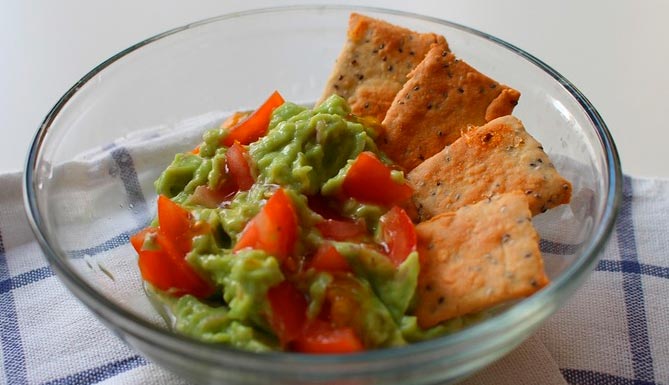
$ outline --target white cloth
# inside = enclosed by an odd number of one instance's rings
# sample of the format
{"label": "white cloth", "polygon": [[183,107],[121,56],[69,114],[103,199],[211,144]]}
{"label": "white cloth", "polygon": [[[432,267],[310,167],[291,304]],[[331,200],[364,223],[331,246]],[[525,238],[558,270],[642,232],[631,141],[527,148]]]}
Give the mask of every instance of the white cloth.
{"label": "white cloth", "polygon": [[[669,236],[666,228],[669,221],[669,181],[626,178],[623,208],[615,230],[593,275],[565,306],[545,323],[534,335],[508,355],[466,380],[465,384],[669,384]],[[185,384],[182,380],[151,363],[127,347],[101,324],[88,310],[69,293],[52,272],[30,230],[23,209],[20,174],[13,173],[0,176],[0,384]],[[125,205],[129,210],[108,210],[111,225],[94,233],[96,247],[74,250],[77,238],[63,236],[62,246],[80,258],[81,269],[112,291],[126,285],[128,291],[136,290],[137,278],[125,285],[111,285],[107,272],[123,280],[116,272],[123,268],[123,257],[128,255],[127,235],[144,225],[153,214],[142,193],[151,191],[154,174],[134,170],[163,169],[164,164],[154,164],[156,151],[174,153],[200,141],[196,128],[220,116],[207,116],[193,122],[165,144],[165,136],[146,134],[82,155],[76,162],[56,167],[54,173],[65,172],[78,205],[68,205],[64,198],[57,210],[65,210],[72,220],[67,224],[76,226],[78,216],[93,215],[88,206],[91,194],[100,194],[113,200],[108,206]],[[125,303],[131,307],[146,299],[134,298]],[[99,259],[95,256],[101,250],[113,258]],[[84,179],[87,186],[76,185]],[[112,179],[115,184],[100,182]]]}

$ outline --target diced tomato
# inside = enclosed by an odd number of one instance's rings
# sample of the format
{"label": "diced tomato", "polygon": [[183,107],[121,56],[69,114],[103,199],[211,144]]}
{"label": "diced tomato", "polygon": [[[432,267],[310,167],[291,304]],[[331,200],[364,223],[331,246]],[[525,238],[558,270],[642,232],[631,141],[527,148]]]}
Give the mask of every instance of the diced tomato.
{"label": "diced tomato", "polygon": [[[160,226],[157,228],[149,227],[130,237],[131,243],[139,255],[138,263],[142,277],[160,290],[168,291],[177,296],[191,294],[201,298],[210,296],[214,292],[214,287],[191,268],[185,259],[186,253],[190,251],[193,235],[202,230],[203,226],[192,224],[190,213],[168,198],[161,195],[158,199],[158,218]],[[155,237],[156,249],[144,249],[145,240],[148,235]]]}
{"label": "diced tomato", "polygon": [[167,291],[175,287],[175,276],[173,268],[169,262],[165,263],[170,259],[162,250],[143,250],[138,253],[139,256],[138,263],[143,279],[149,282],[155,287],[161,290]]}
{"label": "diced tomato", "polygon": [[258,227],[254,218],[248,222],[233,249],[234,253],[245,248],[264,249],[261,239],[261,235],[259,231]]}
{"label": "diced tomato", "polygon": [[190,251],[191,245],[191,217],[190,213],[164,195],[158,196],[158,219],[161,233],[165,234],[174,243],[178,250],[185,254],[186,252]]}
{"label": "diced tomato", "polygon": [[317,250],[310,262],[310,267],[320,271],[328,271],[332,272],[339,271],[351,271],[348,261],[338,252],[334,246],[329,243],[323,243]]}
{"label": "diced tomato", "polygon": [[291,199],[281,187],[272,196],[264,207],[262,211],[264,215],[256,218],[256,224],[261,234],[261,238],[268,251],[272,254],[276,255],[280,258],[290,256],[294,251],[298,230],[297,215]]}
{"label": "diced tomato", "polygon": [[200,298],[207,297],[213,293],[213,286],[197,274],[190,266],[185,259],[185,254],[179,249],[177,244],[163,232],[159,232],[156,237],[157,242],[164,255],[162,263],[168,265],[170,274],[164,278],[164,282],[168,283],[167,287],[158,287],[162,290],[172,290],[176,295],[191,294]]}
{"label": "diced tomato", "polygon": [[200,205],[211,208],[216,208],[223,202],[232,198],[237,191],[245,191],[251,188],[254,182],[247,156],[247,152],[245,148],[236,141],[228,150],[225,157],[225,163],[228,174],[223,181],[217,188],[213,189],[205,185],[197,186],[190,199],[191,203]]}
{"label": "diced tomato", "polygon": [[270,288],[267,293],[267,297],[271,308],[272,313],[269,320],[273,330],[281,342],[282,346],[286,347],[291,342],[297,339],[303,331],[307,321],[306,313],[308,304],[303,294],[290,282],[285,280],[277,285]]}
{"label": "diced tomato", "polygon": [[414,225],[405,211],[397,206],[395,206],[380,218],[381,234],[382,241],[386,245],[388,257],[398,267],[407,257],[410,253],[416,250],[417,238]]}
{"label": "diced tomato", "polygon": [[412,188],[406,183],[398,183],[393,180],[391,176],[391,169],[384,164],[371,152],[362,152],[358,156],[349,170],[342,184],[342,191],[345,196],[353,198],[361,202],[380,205],[388,207],[404,202],[410,198],[412,194]]}
{"label": "diced tomato", "polygon": [[314,225],[325,239],[340,241],[351,241],[358,240],[367,234],[367,228],[364,221],[360,220],[356,221],[346,220],[326,219]]}
{"label": "diced tomato", "polygon": [[246,226],[233,250],[235,252],[247,247],[264,250],[267,254],[276,257],[281,263],[294,253],[298,231],[297,214],[291,199],[281,187],[272,196],[261,210]]}
{"label": "diced tomato", "polygon": [[209,208],[216,208],[223,202],[233,197],[237,189],[233,182],[225,182],[221,187],[215,190],[210,189],[207,185],[201,185],[196,188],[190,198],[189,202],[193,204],[200,205]]}
{"label": "diced tomato", "polygon": [[[227,118],[221,125],[220,128],[230,128],[238,124],[242,120],[250,114],[246,112],[235,112]],[[198,155],[200,152],[200,145],[197,145],[192,151],[191,149],[191,154]]]}
{"label": "diced tomato", "polygon": [[352,328],[346,327],[335,328],[328,322],[316,319],[309,324],[306,329],[293,345],[294,349],[299,352],[321,354],[336,354],[353,353],[363,351],[364,347],[361,341],[354,332]]}
{"label": "diced tomato", "polygon": [[226,151],[226,161],[229,172],[232,179],[236,184],[240,191],[245,191],[251,188],[254,183],[254,179],[252,175],[250,166],[248,161],[246,149],[238,142],[236,142]]}
{"label": "diced tomato", "polygon": [[308,321],[306,315],[308,304],[304,295],[290,281],[282,281],[281,283],[269,289],[267,295],[272,313],[269,319],[272,328],[284,347],[289,347],[293,350],[308,353],[334,354],[339,353],[350,353],[364,350],[363,344],[350,327],[335,327],[330,322],[318,319]]}
{"label": "diced tomato", "polygon": [[254,142],[266,133],[268,128],[272,112],[284,103],[283,97],[275,90],[266,101],[254,112],[248,117],[231,128],[229,132],[224,138],[222,142],[224,145],[230,147],[237,141],[244,145]]}
{"label": "diced tomato", "polygon": [[[155,250],[148,250],[140,248],[138,251],[138,263],[142,277],[147,281],[160,290],[168,291],[177,296],[189,294],[202,298],[210,296],[214,290],[213,286],[198,275],[187,263],[184,256],[164,234],[159,232],[154,234],[159,248]],[[144,243],[143,239],[139,241],[140,233],[134,239],[133,246],[137,243]]]}
{"label": "diced tomato", "polygon": [[245,118],[249,116],[251,114],[247,112],[235,112],[230,116],[222,123],[220,127],[223,128],[230,128],[236,125]]}
{"label": "diced tomato", "polygon": [[154,235],[157,233],[158,229],[154,227],[148,227],[133,235],[130,237],[130,241],[135,250],[139,253],[142,250],[146,235],[150,234]]}
{"label": "diced tomato", "polygon": [[142,277],[147,281],[152,283],[156,287],[162,290],[168,290],[172,285],[173,280],[170,263],[165,263],[165,261],[169,261],[167,255],[161,250],[145,250],[143,246],[147,235],[156,236],[159,229],[152,227],[148,227],[130,237],[131,244],[139,255],[138,263]]}

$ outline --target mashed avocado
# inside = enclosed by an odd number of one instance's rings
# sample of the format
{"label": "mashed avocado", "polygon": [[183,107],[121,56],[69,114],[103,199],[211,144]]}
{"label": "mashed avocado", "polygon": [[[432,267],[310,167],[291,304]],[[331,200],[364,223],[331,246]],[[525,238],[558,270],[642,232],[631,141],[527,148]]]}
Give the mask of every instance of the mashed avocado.
{"label": "mashed avocado", "polygon": [[264,182],[287,186],[303,194],[311,195],[321,192],[323,185],[333,178],[337,177],[340,171],[347,166],[349,160],[353,160],[363,151],[371,151],[378,152],[371,136],[372,131],[356,121],[350,118],[350,109],[342,98],[336,96],[328,99],[312,111],[291,103],[286,103],[275,111],[270,122],[268,134],[250,145],[250,153],[256,164],[261,178]]}
{"label": "mashed avocado", "polygon": [[[268,290],[287,280],[298,289],[307,302],[306,313],[307,323],[329,313],[326,318],[338,326],[344,325],[354,331],[366,349],[396,346],[446,333],[461,326],[462,319],[428,330],[420,330],[411,311],[419,270],[418,252],[412,251],[397,267],[386,255],[380,233],[379,219],[389,208],[341,197],[342,182],[355,159],[363,151],[373,152],[382,162],[389,163],[374,143],[375,131],[353,115],[343,98],[334,95],[312,110],[292,103],[285,103],[273,111],[266,134],[256,141],[245,146],[255,183],[246,191],[238,191],[214,206],[201,204],[203,191],[209,194],[229,182],[231,172],[226,165],[227,148],[219,144],[229,132],[218,128],[206,132],[198,153],[179,153],[156,182],[156,190],[189,211],[200,229],[192,238],[192,245],[185,258],[189,266],[215,287],[214,294],[204,299],[189,294],[177,297],[153,288],[154,298],[169,310],[172,325],[178,332],[206,341],[258,352],[286,348],[273,329],[273,309],[268,300]],[[233,249],[243,234],[280,185],[285,190],[296,211],[296,219],[299,224],[294,254],[287,259],[255,248]],[[368,233],[351,240],[326,239],[317,226],[325,217],[312,209],[310,203],[316,196],[329,201],[328,210],[336,209],[338,220],[363,223]],[[331,245],[350,267],[344,271],[312,268],[311,261],[324,245]],[[403,174],[393,169],[391,178],[397,183],[404,183]]]}

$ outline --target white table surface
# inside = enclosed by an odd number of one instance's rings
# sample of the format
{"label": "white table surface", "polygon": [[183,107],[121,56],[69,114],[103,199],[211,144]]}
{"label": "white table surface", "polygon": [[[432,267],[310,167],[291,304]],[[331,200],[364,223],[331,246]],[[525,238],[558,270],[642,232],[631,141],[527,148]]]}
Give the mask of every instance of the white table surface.
{"label": "white table surface", "polygon": [[[431,1],[367,0],[361,4],[403,10],[457,22],[497,36],[541,58],[577,86],[591,101],[606,121],[620,152],[624,172],[636,176],[669,177],[669,127],[664,119],[669,95],[669,26],[666,19],[669,14],[669,0],[540,1],[529,0],[484,1],[480,0]],[[190,22],[230,12],[280,4],[269,0],[224,1],[216,0],[181,1],[177,0],[127,0],[107,1],[67,0],[5,0],[0,8],[0,173],[22,169],[29,143],[44,117],[62,94],[81,77],[100,62],[134,43],[161,32]],[[321,3],[325,1],[303,0],[292,4]]]}

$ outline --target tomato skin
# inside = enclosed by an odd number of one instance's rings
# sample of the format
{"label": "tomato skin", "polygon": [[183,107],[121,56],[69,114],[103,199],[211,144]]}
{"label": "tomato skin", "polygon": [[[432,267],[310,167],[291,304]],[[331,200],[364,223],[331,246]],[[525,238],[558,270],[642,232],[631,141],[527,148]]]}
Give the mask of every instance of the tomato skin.
{"label": "tomato skin", "polygon": [[247,152],[245,148],[238,142],[235,142],[227,151],[225,155],[227,167],[231,177],[235,183],[239,191],[246,191],[250,189],[255,182],[252,174],[250,165],[248,161]]}
{"label": "tomato skin", "polygon": [[391,176],[391,169],[384,164],[371,152],[362,152],[357,157],[348,172],[342,184],[342,193],[346,198],[351,197],[361,202],[380,205],[388,207],[399,204],[408,200],[411,196],[413,192],[412,188],[406,183],[400,184],[395,182]]}
{"label": "tomato skin", "polygon": [[317,250],[310,262],[309,267],[313,268],[319,271],[338,272],[347,272],[352,270],[348,262],[336,249],[331,243],[322,243]]}
{"label": "tomato skin", "polygon": [[298,338],[303,331],[307,321],[306,315],[308,304],[303,294],[290,282],[285,280],[277,285],[270,288],[267,293],[267,298],[273,314],[269,317],[269,322],[276,335],[278,336],[282,346],[287,347],[290,343]]}
{"label": "tomato skin", "polygon": [[233,250],[235,252],[247,247],[263,250],[268,254],[276,257],[281,264],[294,253],[298,231],[298,223],[296,211],[291,199],[281,187],[270,198],[258,214],[247,224]]}
{"label": "tomato skin", "polygon": [[361,341],[356,335],[352,328],[346,327],[334,327],[328,322],[317,319],[314,319],[307,327],[297,340],[293,343],[293,349],[299,352],[317,354],[342,354],[359,352],[365,350]]}
{"label": "tomato skin", "polygon": [[283,97],[275,90],[270,96],[258,109],[245,119],[233,126],[221,142],[224,146],[231,147],[236,140],[241,144],[246,145],[254,142],[266,133],[268,128],[272,112],[284,103]]}
{"label": "tomato skin", "polygon": [[401,207],[395,206],[380,218],[381,234],[382,241],[386,247],[386,253],[395,266],[399,266],[408,256],[412,252],[416,250],[417,242],[417,237],[413,223],[407,214]]}

